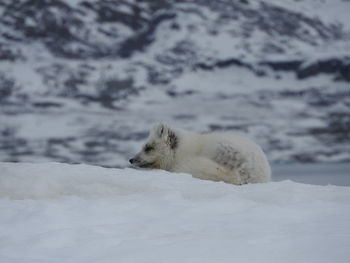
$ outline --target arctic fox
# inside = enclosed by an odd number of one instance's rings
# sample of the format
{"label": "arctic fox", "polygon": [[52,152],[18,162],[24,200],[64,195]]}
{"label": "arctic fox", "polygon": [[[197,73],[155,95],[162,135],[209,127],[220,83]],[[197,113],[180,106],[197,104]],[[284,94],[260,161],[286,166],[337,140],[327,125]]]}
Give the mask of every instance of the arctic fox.
{"label": "arctic fox", "polygon": [[224,182],[238,185],[250,183],[258,183],[269,182],[271,175],[271,170],[269,164],[265,155],[261,148],[251,140],[246,137],[232,133],[217,132],[205,134],[199,134],[176,128],[170,127],[163,122],[154,126],[146,143],[140,152],[133,158],[129,160],[131,164],[143,168],[163,169],[171,172],[184,173],[188,173],[197,178],[216,181],[224,181]]}

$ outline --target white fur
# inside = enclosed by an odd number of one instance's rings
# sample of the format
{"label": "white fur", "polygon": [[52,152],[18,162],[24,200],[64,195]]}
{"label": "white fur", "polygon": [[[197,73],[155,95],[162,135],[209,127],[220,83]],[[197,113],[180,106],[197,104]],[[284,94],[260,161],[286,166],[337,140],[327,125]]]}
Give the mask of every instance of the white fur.
{"label": "white fur", "polygon": [[[269,182],[271,175],[271,170],[269,164],[265,155],[259,146],[251,140],[246,137],[232,133],[219,133],[199,134],[176,128],[171,128],[164,124],[158,124],[152,131],[146,145],[153,145],[155,149],[147,153],[143,150],[135,157],[136,165],[142,167],[141,163],[154,163],[150,168],[157,168],[179,173],[188,173],[197,178],[216,181],[221,181],[234,184],[257,183]],[[169,134],[176,135],[177,139],[176,147],[173,150],[169,145]]]}

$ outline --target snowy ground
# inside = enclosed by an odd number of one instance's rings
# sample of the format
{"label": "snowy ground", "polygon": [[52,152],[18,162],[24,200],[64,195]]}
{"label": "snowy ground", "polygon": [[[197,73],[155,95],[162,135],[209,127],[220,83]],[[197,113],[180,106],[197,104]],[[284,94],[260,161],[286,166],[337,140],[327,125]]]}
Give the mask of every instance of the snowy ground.
{"label": "snowy ground", "polygon": [[263,184],[237,186],[194,179],[188,175],[172,174],[160,171],[142,171],[130,169],[110,169],[84,165],[71,165],[54,163],[44,164],[24,164],[0,163],[0,263],[15,262],[149,262],[315,262],[348,262],[350,255],[350,187],[309,185],[288,181],[274,182]]}

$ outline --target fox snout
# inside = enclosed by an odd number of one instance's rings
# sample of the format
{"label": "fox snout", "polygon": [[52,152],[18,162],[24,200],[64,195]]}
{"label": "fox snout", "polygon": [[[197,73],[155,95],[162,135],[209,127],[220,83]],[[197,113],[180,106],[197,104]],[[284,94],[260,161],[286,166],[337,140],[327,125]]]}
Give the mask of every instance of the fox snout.
{"label": "fox snout", "polygon": [[130,164],[138,166],[138,165],[143,162],[141,160],[138,156],[134,156],[136,157],[131,157],[133,158],[129,159],[129,162]]}

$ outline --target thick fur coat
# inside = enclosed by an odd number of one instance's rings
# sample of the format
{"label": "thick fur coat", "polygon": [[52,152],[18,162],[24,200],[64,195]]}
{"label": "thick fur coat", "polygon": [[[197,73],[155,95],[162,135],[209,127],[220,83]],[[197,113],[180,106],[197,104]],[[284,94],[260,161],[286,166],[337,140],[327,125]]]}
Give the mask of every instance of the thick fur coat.
{"label": "thick fur coat", "polygon": [[184,173],[188,173],[197,178],[216,181],[222,181],[233,184],[261,183],[269,181],[271,176],[271,170],[265,154],[259,146],[247,137],[232,133],[217,133],[199,134],[176,128],[170,127],[163,123],[159,123],[153,128],[147,141],[140,152],[133,158],[129,160],[133,165],[144,168],[163,169],[171,172]]}

